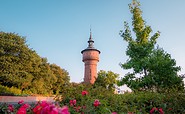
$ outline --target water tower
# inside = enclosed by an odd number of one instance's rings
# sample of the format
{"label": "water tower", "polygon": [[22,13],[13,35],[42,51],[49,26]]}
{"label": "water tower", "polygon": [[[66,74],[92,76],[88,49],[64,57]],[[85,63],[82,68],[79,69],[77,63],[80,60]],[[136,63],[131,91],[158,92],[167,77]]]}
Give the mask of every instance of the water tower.
{"label": "water tower", "polygon": [[87,83],[94,84],[95,81],[97,77],[97,64],[99,61],[99,57],[100,51],[95,48],[94,47],[94,42],[92,38],[92,34],[90,31],[90,36],[88,42],[88,47],[80,52],[83,54],[83,58],[82,60],[84,63],[84,82]]}

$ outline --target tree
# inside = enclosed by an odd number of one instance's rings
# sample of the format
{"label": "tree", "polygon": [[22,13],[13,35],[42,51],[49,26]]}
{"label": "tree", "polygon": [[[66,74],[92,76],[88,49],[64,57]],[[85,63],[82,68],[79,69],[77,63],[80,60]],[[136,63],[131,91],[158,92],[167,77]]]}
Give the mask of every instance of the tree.
{"label": "tree", "polygon": [[101,86],[109,90],[112,90],[113,91],[115,87],[115,83],[116,85],[118,80],[116,79],[120,76],[119,75],[111,71],[106,71],[108,72],[101,70],[98,72],[98,77],[95,82],[96,87],[97,86]]}
{"label": "tree", "polygon": [[122,68],[126,69],[130,69],[133,68],[135,74],[136,73],[143,73],[146,77],[147,73],[147,65],[148,57],[152,52],[156,43],[156,41],[160,34],[158,33],[160,32],[155,33],[154,35],[150,37],[150,34],[152,31],[151,27],[145,24],[145,22],[142,17],[142,12],[139,7],[141,5],[135,0],[133,0],[132,4],[129,5],[130,11],[133,15],[132,19],[133,31],[135,33],[136,37],[136,39],[133,38],[131,34],[131,31],[129,27],[127,22],[124,23],[125,28],[125,32],[121,31],[120,35],[121,35],[126,42],[128,42],[128,46],[127,48],[126,55],[130,57],[129,58],[126,63],[122,64],[121,63]]}
{"label": "tree", "polygon": [[39,94],[53,94],[53,90],[52,90],[54,82],[55,84],[57,80],[57,79],[55,75],[53,73],[50,68],[50,64],[48,63],[46,58],[42,58],[42,60],[40,64],[39,65],[39,71],[37,75],[33,78],[32,83],[33,81],[32,85],[33,84],[31,88],[31,90]]}
{"label": "tree", "polygon": [[8,88],[15,87],[23,91],[27,91],[31,92],[35,94],[50,94],[57,93],[57,91],[62,91],[61,89],[66,87],[66,84],[68,84],[70,79],[69,80],[68,72],[65,70],[56,65],[48,63],[47,58],[43,58],[38,55],[34,50],[30,49],[26,43],[26,42],[25,38],[13,33],[10,33],[0,32],[0,85],[10,87]]}
{"label": "tree", "polygon": [[55,94],[61,93],[61,92],[65,91],[67,87],[68,87],[70,83],[68,82],[70,81],[69,74],[65,69],[61,69],[60,67],[55,64],[51,64],[50,67],[51,71],[52,71],[56,78],[56,82],[54,83],[53,84],[53,88],[52,89]]}
{"label": "tree", "polygon": [[40,60],[40,58],[36,53],[36,52],[28,48],[28,45],[26,45],[26,42],[24,37],[21,37],[16,34],[12,33],[8,33],[0,32],[0,84],[3,85],[10,87],[14,86],[22,90],[28,88],[31,84],[31,82],[34,76],[31,74],[37,71],[38,64]]}
{"label": "tree", "polygon": [[[129,58],[126,63],[120,64],[123,69],[133,69],[132,73],[125,74],[127,75],[122,79],[121,83],[126,84],[133,89],[150,89],[154,87],[153,85],[155,85],[155,87],[165,87],[169,85],[169,84],[163,82],[161,77],[164,77],[170,80],[171,76],[177,79],[176,81],[179,80],[179,76],[178,78],[177,73],[180,69],[174,65],[176,65],[176,64],[175,60],[171,59],[170,55],[164,52],[163,50],[159,49],[155,49],[156,41],[160,35],[159,31],[155,33],[151,36],[149,35],[153,32],[150,26],[146,25],[146,23],[143,19],[142,16],[142,12],[140,8],[140,4],[137,0],[133,0],[131,4],[129,4],[129,8],[132,15],[132,19],[133,33],[135,33],[135,37],[132,37],[132,33],[129,26],[127,22],[124,22],[124,24],[125,30],[120,32],[121,37],[127,42],[128,42],[128,46],[126,51],[126,55],[130,57]],[[169,69],[163,68],[168,65],[172,65],[167,68],[171,68],[173,69]],[[164,70],[153,70],[159,68]],[[155,64],[155,67],[153,63],[160,63],[160,67],[159,64]],[[163,61],[161,60],[166,60],[164,59],[168,59],[168,61]],[[166,74],[165,76],[163,73],[164,71]],[[159,80],[153,80],[155,79],[161,79]],[[137,77],[139,74],[139,78]],[[158,59],[153,59],[156,58]],[[156,82],[159,81],[161,82]],[[163,85],[166,84],[168,85]]]}
{"label": "tree", "polygon": [[[172,59],[170,54],[169,54],[166,52],[161,48],[156,48],[158,49],[153,50],[153,52],[149,57],[149,63],[148,68],[149,72],[148,76],[143,78],[144,85],[148,85],[145,88],[147,87],[153,89],[153,88],[157,90],[158,91],[160,91],[161,88],[168,88],[179,87],[177,88],[182,89],[184,87],[183,78],[184,77],[178,76],[178,70],[179,72],[181,68],[178,66],[176,66],[176,62],[175,59]],[[148,78],[149,76],[149,80]]]}

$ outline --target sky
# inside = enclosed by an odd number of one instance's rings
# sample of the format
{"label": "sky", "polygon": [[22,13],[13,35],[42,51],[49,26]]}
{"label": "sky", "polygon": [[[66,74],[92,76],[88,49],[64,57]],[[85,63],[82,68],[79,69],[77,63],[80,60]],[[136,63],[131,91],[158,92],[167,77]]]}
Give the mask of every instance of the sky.
{"label": "sky", "polygon": [[[81,51],[88,46],[87,42],[90,34],[90,27],[91,25],[92,35],[94,42],[95,48],[101,51],[100,58],[98,65],[98,70],[112,71],[118,74],[122,77],[129,71],[123,69],[118,65],[121,63],[125,63],[128,58],[125,53],[128,44],[120,38],[119,31],[124,29],[123,22],[127,21],[131,27],[131,14],[128,5],[132,0],[0,0],[0,31],[9,32],[13,32],[25,37],[30,48],[34,50],[42,57],[46,57],[49,63],[54,63],[58,65],[69,72],[71,82],[82,82],[84,75],[84,64],[82,61],[82,56]],[[176,60],[177,66],[181,66],[182,70],[178,74],[185,74],[185,12],[185,0],[140,0],[141,4],[141,9],[143,12],[143,18],[146,22],[146,24],[151,26],[153,32],[151,35],[160,30],[161,34],[156,43],[168,53],[171,54],[171,57]]]}

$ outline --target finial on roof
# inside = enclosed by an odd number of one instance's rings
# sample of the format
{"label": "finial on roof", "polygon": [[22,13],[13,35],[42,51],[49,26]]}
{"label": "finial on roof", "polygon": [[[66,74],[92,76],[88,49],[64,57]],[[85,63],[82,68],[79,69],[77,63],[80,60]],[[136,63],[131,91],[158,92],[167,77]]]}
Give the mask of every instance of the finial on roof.
{"label": "finial on roof", "polygon": [[89,43],[88,48],[94,48],[93,45],[94,42],[92,38],[91,25],[90,27],[90,35],[88,43]]}
{"label": "finial on roof", "polygon": [[91,24],[90,27],[90,36],[89,40],[92,40],[92,35],[91,28]]}

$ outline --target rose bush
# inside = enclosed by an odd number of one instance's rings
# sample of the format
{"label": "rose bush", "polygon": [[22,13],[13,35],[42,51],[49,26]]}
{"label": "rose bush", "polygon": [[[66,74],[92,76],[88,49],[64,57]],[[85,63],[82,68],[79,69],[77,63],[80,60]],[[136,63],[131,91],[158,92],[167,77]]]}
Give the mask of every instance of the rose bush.
{"label": "rose bush", "polygon": [[[100,114],[109,114],[113,113],[122,114],[148,114],[151,112],[150,111],[154,114],[164,114],[162,113],[168,114],[185,113],[185,93],[184,91],[180,91],[176,89],[172,89],[165,92],[165,91],[160,93],[156,92],[144,91],[140,91],[131,93],[119,94],[115,94],[100,86],[92,85],[79,84],[72,87],[71,86],[67,93],[62,95],[63,97],[62,102],[61,100],[61,105],[68,105],[69,107],[70,112],[76,114],[85,113]],[[75,106],[71,106],[70,104],[70,100],[73,100],[76,99]],[[152,111],[153,108],[157,108],[159,110],[152,112]],[[100,103],[99,105],[97,101],[95,102],[96,98]],[[85,94],[82,94],[87,92],[89,94],[83,95]],[[98,105],[97,107],[95,106]]]}
{"label": "rose bush", "polygon": [[70,114],[70,113],[67,106],[60,107],[60,106],[53,103],[47,102],[45,101],[39,102],[36,104],[31,106],[30,104],[24,103],[24,101],[23,100],[19,101],[16,105],[9,104],[5,104],[7,103],[1,105],[0,110],[0,114]]}
{"label": "rose bush", "polygon": [[79,85],[68,90],[69,93],[65,94],[66,95],[63,94],[60,100],[61,101],[56,101],[56,103],[51,103],[44,101],[29,105],[27,104],[22,101],[18,102],[17,105],[5,104],[1,104],[0,107],[0,114],[71,114],[125,114],[181,114],[185,113],[185,92],[183,91],[178,91],[174,90],[167,93],[147,92],[140,92],[126,93],[121,95],[119,94],[114,94],[111,92],[107,90],[100,87],[96,87],[87,85]]}

